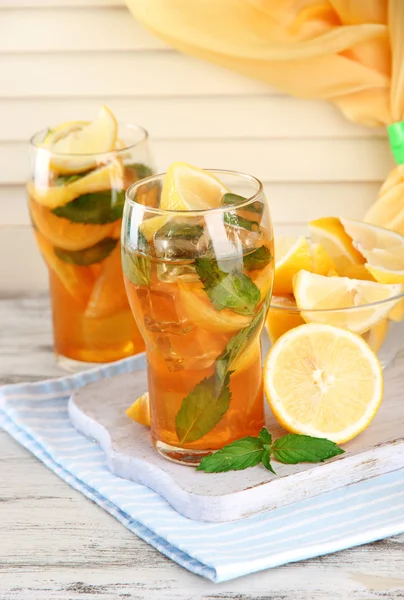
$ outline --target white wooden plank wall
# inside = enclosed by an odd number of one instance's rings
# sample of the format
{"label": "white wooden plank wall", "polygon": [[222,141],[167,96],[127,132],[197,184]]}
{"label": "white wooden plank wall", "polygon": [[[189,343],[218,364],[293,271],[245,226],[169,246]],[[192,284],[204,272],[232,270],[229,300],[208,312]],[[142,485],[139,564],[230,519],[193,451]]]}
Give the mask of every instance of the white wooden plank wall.
{"label": "white wooden plank wall", "polygon": [[32,240],[24,192],[24,183],[29,173],[27,140],[35,130],[67,120],[92,118],[101,102],[106,102],[121,120],[139,122],[149,130],[158,166],[162,171],[172,160],[187,160],[201,166],[238,169],[253,173],[264,181],[277,231],[298,231],[302,223],[315,217],[330,214],[343,214],[360,218],[376,196],[379,185],[392,165],[384,132],[366,129],[347,122],[333,107],[325,103],[299,100],[283,95],[263,84],[178,53],[165,45],[140,27],[119,0],[0,0],[0,294],[46,288],[46,273]]}

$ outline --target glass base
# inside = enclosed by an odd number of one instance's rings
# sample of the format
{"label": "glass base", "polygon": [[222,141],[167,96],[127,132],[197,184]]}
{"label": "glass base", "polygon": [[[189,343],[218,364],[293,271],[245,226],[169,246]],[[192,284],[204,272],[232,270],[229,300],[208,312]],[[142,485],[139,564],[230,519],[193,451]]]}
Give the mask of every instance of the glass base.
{"label": "glass base", "polygon": [[178,464],[195,467],[199,465],[203,457],[208,456],[217,450],[195,450],[172,446],[160,441],[154,441],[155,448],[160,455],[169,460]]}
{"label": "glass base", "polygon": [[101,363],[80,361],[73,359],[69,358],[59,354],[55,354],[55,357],[57,365],[66,371],[71,373],[75,373],[87,370],[104,365],[109,363]]}

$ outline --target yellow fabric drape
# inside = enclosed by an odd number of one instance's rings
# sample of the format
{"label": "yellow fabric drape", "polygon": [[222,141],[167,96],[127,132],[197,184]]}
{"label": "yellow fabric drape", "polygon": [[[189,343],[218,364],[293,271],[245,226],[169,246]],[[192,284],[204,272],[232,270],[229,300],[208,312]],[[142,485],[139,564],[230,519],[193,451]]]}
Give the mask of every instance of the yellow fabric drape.
{"label": "yellow fabric drape", "polygon": [[[246,75],[266,82],[292,95],[301,97],[329,100],[336,104],[346,117],[356,122],[371,126],[387,125],[404,119],[404,0],[126,0],[133,15],[152,31],[171,45],[182,51],[211,61]],[[398,218],[397,210],[404,212],[404,169],[398,168],[391,173],[381,191],[378,201],[370,210],[366,218],[388,227],[393,226],[404,234],[404,217]],[[383,211],[385,204],[390,210]]]}

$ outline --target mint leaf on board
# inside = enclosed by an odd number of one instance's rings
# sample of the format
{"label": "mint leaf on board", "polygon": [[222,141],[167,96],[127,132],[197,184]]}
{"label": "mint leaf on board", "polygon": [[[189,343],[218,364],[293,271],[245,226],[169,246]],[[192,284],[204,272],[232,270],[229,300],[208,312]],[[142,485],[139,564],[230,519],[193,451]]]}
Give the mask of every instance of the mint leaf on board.
{"label": "mint leaf on board", "polygon": [[214,428],[224,415],[229,408],[231,397],[231,393],[229,387],[229,376],[220,382],[214,374],[210,377],[204,379],[194,387],[192,391],[183,399],[181,407],[176,417],[176,431],[180,445],[193,442],[201,438]]}
{"label": "mint leaf on board", "polygon": [[55,247],[54,248],[55,255],[61,260],[67,263],[82,266],[88,266],[103,261],[114,249],[118,243],[117,239],[107,237],[102,240],[93,246],[82,250],[70,251]]}
{"label": "mint leaf on board", "polygon": [[123,210],[125,199],[125,192],[122,190],[117,190],[111,189],[82,195],[63,206],[58,207],[52,210],[53,214],[59,217],[65,218],[75,223],[96,224],[105,224],[114,222],[122,217]]}
{"label": "mint leaf on board", "polygon": [[227,373],[236,359],[246,348],[250,342],[261,330],[268,305],[270,300],[266,299],[263,304],[260,310],[247,327],[241,330],[230,339],[224,350],[217,358],[215,364],[215,369],[219,378],[224,378]]}
{"label": "mint leaf on board", "polygon": [[269,448],[265,448],[263,452],[262,458],[261,461],[264,467],[275,475],[276,475],[276,473],[272,466],[271,461],[271,449]]}
{"label": "mint leaf on board", "polygon": [[288,434],[276,440],[272,445],[273,457],[280,462],[288,464],[296,464],[302,462],[307,462],[314,463],[321,462],[345,452],[333,442],[327,439],[295,434]]}
{"label": "mint leaf on board", "polygon": [[266,427],[263,427],[260,433],[259,437],[262,443],[270,446],[272,442],[272,434],[267,431]]}
{"label": "mint leaf on board", "polygon": [[243,265],[246,270],[260,269],[264,267],[270,263],[273,259],[272,253],[268,247],[262,245],[262,246],[248,254],[244,255],[243,260]]}
{"label": "mint leaf on board", "polygon": [[195,258],[195,267],[198,275],[204,285],[204,288],[208,296],[217,310],[228,308],[239,314],[252,315],[256,306],[260,299],[260,291],[251,278],[239,271],[234,269],[228,273],[221,270],[216,260],[212,258]]}
{"label": "mint leaf on board", "polygon": [[261,442],[258,438],[250,437],[245,437],[228,445],[211,455],[203,458],[196,470],[212,473],[226,472],[232,470],[243,470],[249,467],[255,466],[261,462],[264,452]]}

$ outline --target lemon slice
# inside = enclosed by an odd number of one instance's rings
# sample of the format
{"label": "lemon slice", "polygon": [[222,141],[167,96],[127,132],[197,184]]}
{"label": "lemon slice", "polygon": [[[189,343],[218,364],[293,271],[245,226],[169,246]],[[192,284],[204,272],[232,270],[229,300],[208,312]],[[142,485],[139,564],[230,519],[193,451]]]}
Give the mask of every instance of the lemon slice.
{"label": "lemon slice", "polygon": [[295,433],[327,438],[337,443],[343,443],[353,438],[367,428],[378,411],[383,395],[383,379],[381,366],[379,360],[362,338],[347,330],[324,324],[306,324],[289,331],[281,337],[271,350],[267,358],[264,369],[264,379],[266,396],[273,412],[280,424],[287,430]]}
{"label": "lemon slice", "polygon": [[367,332],[365,332],[362,336],[368,344],[372,350],[376,353],[380,350],[384,342],[388,332],[389,326],[389,319],[383,319]]}
{"label": "lemon slice", "polygon": [[[89,123],[77,121],[63,124],[50,132],[46,137],[43,146],[53,154],[51,163],[54,170],[65,174],[82,172],[95,167],[97,162],[94,156],[87,156],[107,152],[114,149],[117,141],[118,125],[113,113],[103,104],[96,119]],[[70,155],[64,157],[61,155]]]}
{"label": "lemon slice", "polygon": [[332,272],[336,271],[336,266],[334,262],[325,249],[321,244],[313,242],[310,247],[311,251],[313,265],[311,270],[315,273],[322,275],[328,275],[332,270]]}
{"label": "lemon slice", "polygon": [[142,425],[150,427],[150,409],[149,396],[148,392],[146,392],[138,397],[136,401],[126,410],[126,414],[133,420]]}
{"label": "lemon slice", "polygon": [[362,252],[362,249],[368,250],[381,249],[388,249],[396,247],[400,247],[404,257],[404,237],[397,232],[361,221],[343,218],[339,219],[346,233],[349,235],[355,248]]}
{"label": "lemon slice", "polygon": [[123,189],[123,183],[124,169],[120,160],[114,160],[106,165],[92,171],[88,174],[63,185],[58,186],[40,187],[36,185],[32,181],[27,184],[27,192],[35,201],[42,205],[52,209],[65,205],[81,195],[106,190],[113,188],[118,189]]}
{"label": "lemon slice", "polygon": [[301,314],[306,322],[326,323],[347,328],[356,333],[360,334],[369,330],[377,323],[388,316],[389,312],[397,305],[404,290],[404,285],[384,285],[376,282],[359,280],[342,277],[327,277],[300,270],[294,280],[294,293],[297,305],[302,310]]}
{"label": "lemon slice", "polygon": [[326,217],[309,222],[309,228],[312,241],[316,242],[321,244],[334,262],[339,273],[341,273],[347,265],[356,263],[360,264],[365,262],[363,257],[354,246],[351,237],[348,235],[339,219],[335,217]]}
{"label": "lemon slice", "polygon": [[215,176],[208,172],[183,162],[175,162],[169,167],[165,176],[161,195],[160,208],[166,210],[178,211],[201,210],[205,210],[218,207],[221,205],[223,195],[229,191]]}
{"label": "lemon slice", "polygon": [[274,343],[279,339],[279,337],[291,329],[301,325],[305,322],[301,316],[293,296],[284,297],[272,296],[271,304],[267,316],[266,325],[271,342]]}
{"label": "lemon slice", "polygon": [[367,268],[366,263],[364,264],[350,264],[345,267],[342,272],[340,276],[356,279],[375,281],[375,280],[371,273]]}
{"label": "lemon slice", "polygon": [[207,331],[214,332],[236,332],[248,326],[252,319],[251,316],[238,314],[229,309],[225,309],[218,311],[215,309],[201,285],[178,282],[179,291],[179,295],[181,302],[181,313],[187,317],[197,326]]}
{"label": "lemon slice", "polygon": [[293,277],[302,269],[311,270],[313,262],[311,252],[310,245],[305,236],[301,236],[297,238],[279,236],[275,238],[275,267],[274,294],[282,296],[293,293]]}

